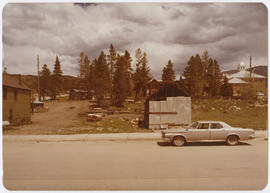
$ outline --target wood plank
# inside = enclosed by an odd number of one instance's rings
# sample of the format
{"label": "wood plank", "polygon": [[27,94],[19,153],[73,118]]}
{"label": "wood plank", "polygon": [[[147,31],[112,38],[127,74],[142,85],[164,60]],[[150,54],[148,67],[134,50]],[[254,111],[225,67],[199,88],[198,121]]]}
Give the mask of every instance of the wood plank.
{"label": "wood plank", "polygon": [[176,112],[149,112],[146,114],[179,114]]}

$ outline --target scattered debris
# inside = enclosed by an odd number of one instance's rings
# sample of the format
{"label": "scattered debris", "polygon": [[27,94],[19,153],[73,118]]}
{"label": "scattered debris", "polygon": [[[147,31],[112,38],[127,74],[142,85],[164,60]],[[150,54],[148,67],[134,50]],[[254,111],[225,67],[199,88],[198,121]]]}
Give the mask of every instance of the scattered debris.
{"label": "scattered debris", "polygon": [[128,103],[134,103],[136,101],[133,99],[126,99],[125,101]]}
{"label": "scattered debris", "polygon": [[87,116],[87,121],[98,121],[102,120],[102,114],[97,114],[89,113]]}

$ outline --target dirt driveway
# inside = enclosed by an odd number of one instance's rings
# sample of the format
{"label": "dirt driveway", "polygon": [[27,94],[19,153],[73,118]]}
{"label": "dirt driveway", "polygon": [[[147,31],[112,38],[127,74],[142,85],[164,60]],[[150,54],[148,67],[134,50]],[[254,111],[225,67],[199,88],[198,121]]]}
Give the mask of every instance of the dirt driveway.
{"label": "dirt driveway", "polygon": [[81,125],[79,117],[79,113],[88,112],[90,103],[86,100],[78,101],[72,101],[66,100],[64,101],[49,101],[45,103],[45,106],[48,107],[48,112],[33,113],[31,118],[32,124],[15,127],[11,129],[4,131],[4,134],[12,135],[13,134],[34,134],[32,135],[39,134],[50,134],[54,133],[55,134],[63,132],[63,130],[72,130],[81,128]]}

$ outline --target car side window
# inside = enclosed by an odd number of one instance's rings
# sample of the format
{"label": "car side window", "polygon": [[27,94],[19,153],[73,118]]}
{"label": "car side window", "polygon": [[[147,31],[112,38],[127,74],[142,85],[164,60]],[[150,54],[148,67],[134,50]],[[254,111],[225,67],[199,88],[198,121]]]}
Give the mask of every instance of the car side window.
{"label": "car side window", "polygon": [[196,128],[199,129],[208,129],[209,127],[209,123],[202,123]]}
{"label": "car side window", "polygon": [[219,129],[224,127],[219,123],[212,123],[211,125],[211,129]]}
{"label": "car side window", "polygon": [[190,127],[190,128],[195,129],[196,129],[197,125],[198,127],[198,122],[194,122]]}

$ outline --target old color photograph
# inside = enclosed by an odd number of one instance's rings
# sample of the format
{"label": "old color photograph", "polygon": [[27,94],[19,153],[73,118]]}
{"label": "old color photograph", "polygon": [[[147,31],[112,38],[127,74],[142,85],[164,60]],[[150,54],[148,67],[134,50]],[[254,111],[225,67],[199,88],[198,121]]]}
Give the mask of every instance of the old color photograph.
{"label": "old color photograph", "polygon": [[2,185],[8,190],[206,190],[263,190],[268,184],[268,24],[268,10],[266,5],[262,3],[233,2],[227,3],[183,3],[179,2],[169,3],[154,2],[150,3],[70,3],[5,3],[2,10],[2,170]]}

